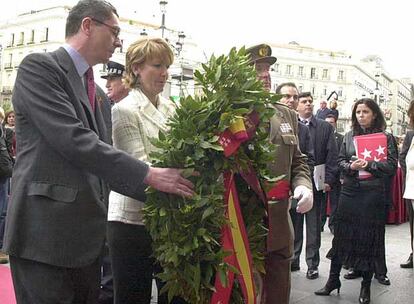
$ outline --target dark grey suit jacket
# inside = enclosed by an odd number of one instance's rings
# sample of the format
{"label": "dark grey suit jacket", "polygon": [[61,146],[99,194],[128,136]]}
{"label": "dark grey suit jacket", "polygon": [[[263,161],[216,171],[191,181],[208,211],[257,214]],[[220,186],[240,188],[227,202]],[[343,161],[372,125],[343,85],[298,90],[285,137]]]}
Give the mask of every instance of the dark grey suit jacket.
{"label": "dark grey suit jacket", "polygon": [[400,165],[402,169],[403,175],[405,178],[406,170],[406,162],[405,162],[407,154],[411,144],[411,142],[414,136],[414,131],[412,130],[411,130],[406,133],[406,134],[399,157],[399,159]]}
{"label": "dark grey suit jacket", "polygon": [[4,243],[4,249],[10,255],[64,267],[78,267],[90,264],[99,256],[104,243],[107,208],[107,183],[115,191],[140,200],[144,199],[144,180],[149,166],[114,148],[109,144],[110,138],[101,109],[102,101],[98,91],[96,111],[93,113],[81,78],[78,74],[71,58],[64,49],[60,48],[56,52],[48,53],[30,54],[20,64],[14,89],[12,101],[16,115],[17,158],[13,176],[11,201],[9,205]]}

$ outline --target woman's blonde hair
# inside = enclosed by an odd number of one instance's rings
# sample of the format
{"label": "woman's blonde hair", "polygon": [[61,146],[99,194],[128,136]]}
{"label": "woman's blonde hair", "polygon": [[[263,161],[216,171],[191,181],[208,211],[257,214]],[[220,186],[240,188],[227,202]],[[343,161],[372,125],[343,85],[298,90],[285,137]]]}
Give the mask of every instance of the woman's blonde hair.
{"label": "woman's blonde hair", "polygon": [[174,59],[174,55],[170,47],[167,42],[163,39],[159,38],[144,38],[146,39],[141,39],[131,44],[128,49],[126,55],[126,67],[124,79],[124,83],[127,88],[131,89],[139,87],[139,75],[136,76],[133,71],[133,66],[145,63],[147,60],[160,59],[162,63],[168,66],[172,64]]}

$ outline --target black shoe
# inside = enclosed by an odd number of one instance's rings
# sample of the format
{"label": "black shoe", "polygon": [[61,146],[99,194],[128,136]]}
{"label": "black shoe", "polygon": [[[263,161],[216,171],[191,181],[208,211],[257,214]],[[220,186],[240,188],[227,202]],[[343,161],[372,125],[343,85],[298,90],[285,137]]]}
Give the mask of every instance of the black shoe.
{"label": "black shoe", "polygon": [[357,278],[361,277],[361,273],[359,271],[355,271],[355,270],[351,268],[348,272],[348,273],[344,275],[344,278],[348,280],[356,279]]}
{"label": "black shoe", "polygon": [[292,272],[299,271],[300,270],[300,266],[296,264],[291,264],[291,270]]}
{"label": "black shoe", "polygon": [[339,279],[335,280],[332,280],[332,282],[329,278],[325,286],[321,289],[314,292],[316,294],[314,295],[326,296],[330,295],[331,292],[336,289],[338,294],[340,293],[341,281],[340,283]]}
{"label": "black shoe", "polygon": [[385,275],[375,275],[375,279],[377,279],[380,284],[385,285],[389,285],[391,284],[389,278]]}
{"label": "black shoe", "polygon": [[319,273],[317,269],[308,269],[306,276],[308,280],[309,279],[312,280],[317,278],[319,277]]}
{"label": "black shoe", "polygon": [[368,285],[361,285],[361,289],[359,299],[359,303],[362,304],[369,304],[370,302],[370,284]]}
{"label": "black shoe", "polygon": [[401,264],[400,265],[401,268],[411,268],[412,270],[413,266],[413,254],[411,253],[408,259],[405,263]]}

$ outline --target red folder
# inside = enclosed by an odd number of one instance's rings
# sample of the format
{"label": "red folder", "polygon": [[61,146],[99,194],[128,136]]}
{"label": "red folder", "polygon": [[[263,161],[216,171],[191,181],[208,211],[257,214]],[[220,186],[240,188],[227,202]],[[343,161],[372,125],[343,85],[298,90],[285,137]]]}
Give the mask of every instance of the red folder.
{"label": "red folder", "polygon": [[[375,161],[382,162],[387,160],[387,138],[385,134],[381,133],[373,133],[373,134],[354,136],[354,143],[358,159],[363,159],[369,161]],[[373,176],[368,172],[360,169],[359,174],[359,178],[364,179]]]}

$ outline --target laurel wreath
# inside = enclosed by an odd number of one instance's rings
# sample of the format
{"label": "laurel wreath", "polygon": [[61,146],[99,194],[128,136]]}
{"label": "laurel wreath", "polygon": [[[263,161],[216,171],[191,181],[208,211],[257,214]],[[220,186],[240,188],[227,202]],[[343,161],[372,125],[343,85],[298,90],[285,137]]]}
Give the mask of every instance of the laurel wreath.
{"label": "laurel wreath", "polygon": [[[233,48],[227,56],[211,57],[207,64],[202,64],[202,71],[195,71],[195,80],[203,92],[199,96],[182,98],[179,106],[168,124],[170,131],[166,133],[160,133],[158,139],[151,142],[158,150],[150,155],[155,166],[184,168],[184,175],[195,183],[196,194],[191,200],[149,189],[147,193],[146,206],[143,211],[145,224],[153,240],[154,257],[164,270],[157,276],[167,283],[160,292],[167,292],[170,301],[175,296],[180,296],[189,303],[209,303],[211,295],[215,291],[214,282],[217,273],[222,283],[226,284],[228,270],[237,273],[237,269],[222,260],[230,253],[223,250],[220,243],[222,225],[227,224],[224,212],[224,189],[222,175],[227,169],[236,173],[252,164],[261,181],[271,181],[275,178],[270,175],[267,166],[274,154],[274,146],[268,141],[268,129],[270,117],[274,115],[275,110],[270,104],[276,102],[278,97],[265,91],[260,81],[256,80],[256,73],[251,64],[244,48],[237,50]],[[236,183],[252,256],[255,271],[264,273],[264,258],[267,230],[263,223],[266,210],[263,204],[239,177]],[[249,141],[242,144],[237,153],[227,158],[223,155],[223,147],[218,143],[219,135],[224,131],[238,118],[243,117],[255,110],[260,115],[260,123],[256,130],[256,135]],[[231,297],[231,303],[243,303],[240,289],[236,281]],[[199,176],[192,176],[193,171],[200,172]]]}

